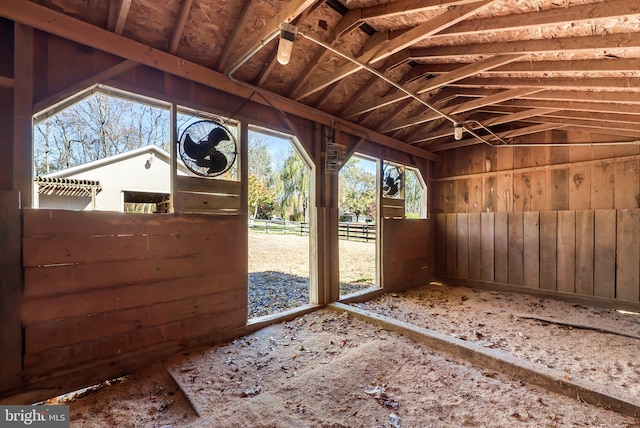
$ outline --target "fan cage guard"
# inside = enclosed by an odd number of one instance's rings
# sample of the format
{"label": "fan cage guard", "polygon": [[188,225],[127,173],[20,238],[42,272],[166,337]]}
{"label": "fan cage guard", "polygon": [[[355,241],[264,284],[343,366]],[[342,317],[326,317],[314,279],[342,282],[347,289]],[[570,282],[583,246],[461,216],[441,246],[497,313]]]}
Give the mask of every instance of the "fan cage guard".
{"label": "fan cage guard", "polygon": [[[237,140],[225,124],[215,120],[207,119],[203,119],[194,122],[188,125],[183,131],[178,140],[178,152],[184,164],[189,171],[198,176],[212,179],[222,175],[231,169],[235,163],[238,154],[237,149]],[[225,145],[234,147],[223,150],[219,150],[227,159],[227,166],[222,170],[215,173],[206,173],[206,167],[197,165],[196,160],[185,153],[184,148],[184,140],[191,129],[196,129],[204,126],[210,126],[210,129],[204,134],[207,135],[216,127],[222,129],[230,139],[226,140],[221,140],[220,145],[225,141],[230,142]]]}
{"label": "fan cage guard", "polygon": [[[382,193],[385,198],[394,199],[403,199],[405,175],[406,172],[404,166],[389,163],[385,163],[383,167],[382,181],[381,185],[383,190]],[[398,189],[394,194],[389,194],[389,190],[385,190],[385,186],[387,188],[389,187],[386,182],[387,177],[393,177],[394,183],[400,176],[400,181],[398,184]]]}

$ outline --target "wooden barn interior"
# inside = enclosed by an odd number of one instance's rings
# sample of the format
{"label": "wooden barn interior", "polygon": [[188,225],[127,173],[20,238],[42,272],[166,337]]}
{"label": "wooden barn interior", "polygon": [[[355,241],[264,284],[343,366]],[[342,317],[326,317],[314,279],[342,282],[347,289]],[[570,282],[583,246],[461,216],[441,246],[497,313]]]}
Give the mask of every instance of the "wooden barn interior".
{"label": "wooden barn interior", "polygon": [[[13,0],[0,2],[0,158],[4,161],[0,171],[0,395],[3,403],[31,403],[122,375],[184,349],[238,338],[273,322],[313,311],[338,301],[338,176],[328,169],[328,146],[344,147],[347,158],[356,152],[419,170],[427,185],[426,218],[408,220],[397,202],[379,196],[379,290],[357,296],[361,300],[438,281],[487,289],[508,291],[640,313],[640,2],[624,0]],[[165,102],[174,111],[180,106],[236,120],[240,129],[239,181],[199,180],[174,177],[170,213],[153,215],[33,209],[33,117],[64,107],[69,99],[99,85]],[[257,323],[247,323],[247,135],[252,125],[295,136],[311,169],[309,306]],[[280,38],[294,38],[289,64],[277,62]]]}

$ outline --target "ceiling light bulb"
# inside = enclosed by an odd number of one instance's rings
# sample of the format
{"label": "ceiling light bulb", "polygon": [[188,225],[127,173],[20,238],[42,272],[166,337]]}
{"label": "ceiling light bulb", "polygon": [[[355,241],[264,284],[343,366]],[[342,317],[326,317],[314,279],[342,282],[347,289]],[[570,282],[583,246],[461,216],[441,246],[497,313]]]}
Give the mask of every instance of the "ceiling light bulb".
{"label": "ceiling light bulb", "polygon": [[463,129],[462,124],[456,123],[454,126],[454,136],[455,140],[461,140],[463,136]]}
{"label": "ceiling light bulb", "polygon": [[297,30],[298,29],[294,26],[286,23],[282,23],[281,28],[280,37],[277,54],[277,59],[280,64],[284,65],[288,64],[290,59]]}

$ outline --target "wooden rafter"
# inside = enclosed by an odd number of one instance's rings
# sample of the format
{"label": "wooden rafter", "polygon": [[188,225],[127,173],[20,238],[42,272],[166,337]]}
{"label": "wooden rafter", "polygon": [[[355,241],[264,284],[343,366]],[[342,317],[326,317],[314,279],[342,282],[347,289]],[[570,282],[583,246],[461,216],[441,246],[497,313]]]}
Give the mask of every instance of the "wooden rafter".
{"label": "wooden rafter", "polygon": [[[444,29],[473,15],[483,8],[490,4],[495,0],[482,0],[470,4],[453,7],[446,12],[422,24],[391,40],[365,52],[356,59],[363,63],[373,63],[382,60]],[[357,64],[349,62],[345,65],[337,69],[319,81],[312,84],[309,83],[293,94],[293,99],[301,99],[313,94],[321,90],[335,82],[356,72],[362,68]]]}
{"label": "wooden rafter", "polygon": [[512,107],[527,108],[553,108],[572,111],[599,112],[602,113],[622,113],[627,114],[640,115],[640,105],[634,104],[625,105],[623,109],[620,104],[571,101],[556,102],[521,99],[521,100],[506,101],[500,105]]}
{"label": "wooden rafter", "polygon": [[[486,58],[467,65],[462,66],[455,70],[445,74],[442,74],[431,79],[417,82],[405,88],[417,95],[425,93],[444,86],[456,81],[464,79],[477,74],[485,70],[490,69],[517,60],[521,56],[513,55],[497,55],[492,57]],[[345,113],[347,117],[356,116],[369,111],[384,107],[399,101],[409,98],[411,97],[400,90],[396,90],[393,94],[380,98]]]}
{"label": "wooden rafter", "polygon": [[[309,79],[317,65],[327,53],[325,49],[319,46],[313,57],[299,74],[296,80],[289,91],[289,95],[296,93]],[[333,34],[329,35],[328,42],[332,46],[345,35],[348,34],[348,31],[342,31],[338,32],[334,30]],[[341,23],[347,19],[348,12],[347,15],[343,16],[335,28],[340,27]]]}
{"label": "wooden rafter", "polygon": [[363,23],[373,19],[391,18],[395,16],[427,11],[440,8],[472,3],[478,0],[397,0],[397,1],[349,10],[345,16],[346,19],[342,20],[336,27],[337,34],[350,31],[359,26]]}
{"label": "wooden rafter", "polygon": [[169,46],[169,52],[173,54],[176,53],[188,18],[190,14],[192,8],[193,0],[183,0],[181,7],[180,13],[173,30],[172,35]]}
{"label": "wooden rafter", "polygon": [[114,30],[113,31],[117,34],[121,35],[123,31],[132,1],[133,0],[120,0],[120,3],[118,9]]}
{"label": "wooden rafter", "polygon": [[567,7],[560,7],[539,11],[471,20],[462,22],[444,30],[433,37],[432,41],[436,42],[439,38],[454,35],[478,34],[494,32],[514,31],[551,25],[569,25],[584,21],[594,21],[605,18],[631,17],[640,14],[640,3],[626,0],[606,0],[608,1]]}
{"label": "wooden rafter", "polygon": [[[602,59],[574,60],[544,61],[517,61],[501,66],[483,71],[483,74],[496,75],[514,73],[552,73],[556,74],[561,73],[585,73],[614,72],[634,72],[638,71],[638,59],[616,58],[604,58]],[[453,71],[461,66],[459,63],[437,63],[435,64],[420,64],[425,73],[436,75]]]}
{"label": "wooden rafter", "polygon": [[231,53],[226,62],[229,65],[223,69],[224,73],[228,73],[234,66],[254,49],[262,44],[262,42],[277,32],[283,22],[289,22],[302,13],[306,9],[318,0],[293,0],[286,4],[285,8],[280,11],[271,19],[267,23],[260,31],[256,31],[251,38],[244,42],[240,48]]}
{"label": "wooden rafter", "polygon": [[640,78],[622,77],[609,77],[607,78],[552,78],[540,79],[518,78],[471,78],[451,83],[450,86],[455,86],[471,88],[520,88],[524,87],[537,88],[549,90],[561,90],[574,89],[586,91],[589,90],[616,90],[622,92],[636,92],[640,91]]}
{"label": "wooden rafter", "polygon": [[640,33],[625,33],[623,34],[612,34],[593,36],[573,37],[549,39],[527,40],[447,46],[434,46],[426,48],[413,48],[408,53],[408,57],[414,60],[437,59],[444,59],[455,60],[459,57],[493,55],[509,53],[532,54],[538,55],[559,53],[566,54],[584,53],[592,54],[596,51],[603,51],[619,49],[634,49],[640,51]]}
{"label": "wooden rafter", "polygon": [[249,16],[249,12],[253,3],[253,0],[244,0],[243,6],[241,10],[238,18],[234,25],[234,28],[231,34],[226,41],[222,52],[219,58],[217,69],[220,70],[224,70],[228,65],[228,60],[233,48],[237,45],[241,35],[243,35],[246,31],[246,27]]}
{"label": "wooden rafter", "polygon": [[[442,109],[442,112],[451,115],[462,113],[480,108],[480,107],[497,103],[531,93],[542,89],[520,88],[505,91],[489,96],[448,107]],[[380,131],[385,133],[396,130],[425,123],[442,117],[435,112],[430,112],[418,116],[414,116],[401,122],[389,124]]]}
{"label": "wooden rafter", "polygon": [[562,118],[542,116],[538,116],[538,117],[526,119],[524,122],[547,124],[566,125],[593,130],[594,129],[601,131],[634,138],[640,138],[640,130],[638,127],[638,123],[632,124],[613,122],[599,122],[570,118]]}

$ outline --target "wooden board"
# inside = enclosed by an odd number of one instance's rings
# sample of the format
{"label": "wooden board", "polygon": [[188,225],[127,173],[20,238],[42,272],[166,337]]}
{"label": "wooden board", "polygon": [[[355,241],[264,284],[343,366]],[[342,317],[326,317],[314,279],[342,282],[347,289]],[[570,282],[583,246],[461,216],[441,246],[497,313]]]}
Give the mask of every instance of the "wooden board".
{"label": "wooden board", "polygon": [[531,174],[531,208],[532,211],[546,211],[550,210],[550,197],[549,199],[550,192],[548,184],[548,176],[547,171],[542,170],[540,171],[532,171]]}
{"label": "wooden board", "polygon": [[43,351],[35,354],[26,355],[24,359],[25,375],[29,381],[34,381],[80,370],[84,364],[98,365],[103,361],[112,361],[125,358],[127,354],[140,351],[147,354],[147,359],[152,359],[157,353],[153,350],[154,345],[178,344],[177,349],[182,348],[185,343],[199,342],[197,337],[219,335],[224,331],[243,326],[246,322],[246,309],[219,313],[214,316],[201,316],[160,326],[156,326],[144,329],[132,330],[125,334]]}
{"label": "wooden board", "polygon": [[495,247],[495,213],[481,213],[481,278],[483,281],[494,282]]}
{"label": "wooden board", "polygon": [[596,210],[594,220],[595,228],[594,241],[594,295],[598,297],[603,297],[609,299],[615,299],[616,250],[616,238],[617,234],[616,223],[616,210]]}
{"label": "wooden board", "polygon": [[246,225],[246,218],[190,215],[184,214],[162,215],[145,215],[95,211],[91,212],[41,209],[37,210],[24,210],[24,238],[75,236],[104,236],[149,235],[189,234],[208,233],[214,231],[227,230],[232,227],[237,227],[241,224]]}
{"label": "wooden board", "polygon": [[242,182],[229,180],[211,179],[196,177],[178,175],[175,179],[175,187],[174,191],[196,192],[225,195],[229,195],[240,196]]}
{"label": "wooden board", "polygon": [[559,211],[557,219],[557,291],[568,293],[575,293],[575,259],[576,255],[575,240],[575,211]]}
{"label": "wooden board", "polygon": [[442,275],[446,274],[447,260],[447,245],[446,214],[437,214],[435,217],[435,252],[436,272],[438,275]]}
{"label": "wooden board", "polygon": [[597,210],[600,209],[614,209],[614,194],[615,184],[614,165],[608,162],[602,162],[591,166],[591,209]]}
{"label": "wooden board", "polygon": [[566,167],[562,169],[555,169],[550,171],[550,176],[551,192],[550,196],[551,210],[565,210],[569,209],[569,171]]}
{"label": "wooden board", "polygon": [[581,167],[571,167],[569,170],[569,210],[587,210],[591,209],[591,166],[583,166]]}
{"label": "wooden board", "polygon": [[27,299],[23,305],[23,320],[26,325],[69,317],[98,314],[189,298],[193,298],[216,293],[221,293],[240,288],[246,287],[246,272],[237,272],[217,274],[213,272],[208,276],[144,283],[136,283],[122,286],[99,289],[92,289],[66,294],[61,294]]}
{"label": "wooden board", "polygon": [[523,271],[524,271],[523,286],[530,288],[539,288],[540,284],[539,280],[540,270],[540,238],[539,240],[540,226],[539,222],[540,216],[538,211],[523,212],[523,252],[524,256]]}
{"label": "wooden board", "polygon": [[556,290],[556,285],[557,247],[557,213],[553,211],[540,212],[540,288],[550,290]]}
{"label": "wooden board", "polygon": [[471,279],[481,279],[482,266],[481,243],[481,213],[471,213],[469,216],[469,252],[468,277]]}
{"label": "wooden board", "polygon": [[483,185],[483,178],[474,178],[469,180],[469,212],[474,213],[478,213],[484,211],[483,194],[484,190]]}
{"label": "wooden board", "polygon": [[497,181],[495,176],[484,177],[484,183],[483,208],[482,212],[495,212],[497,205]]}
{"label": "wooden board", "polygon": [[20,256],[21,252],[21,222],[19,204],[20,199],[18,191],[0,191],[0,244],[3,248],[0,252],[0,325],[2,329],[2,335],[0,335],[0,348],[2,352],[2,364],[0,364],[0,391],[8,390],[16,387],[21,383],[22,357],[22,347],[23,337],[20,311],[22,290],[23,286],[22,281]]}
{"label": "wooden board", "polygon": [[509,244],[508,213],[504,212],[497,212],[495,215],[494,232],[495,230],[495,242],[494,247],[495,251],[494,274],[495,282],[507,284],[509,280]]}
{"label": "wooden board", "polygon": [[235,215],[239,213],[240,209],[240,197],[233,195],[223,195],[203,193],[196,193],[179,191],[173,193],[173,208],[175,212],[184,213],[213,213]]}
{"label": "wooden board", "polygon": [[635,160],[616,163],[614,167],[615,179],[615,209],[635,209],[640,207],[640,161]]}
{"label": "wooden board", "polygon": [[512,181],[513,177],[512,174],[498,174],[497,179],[497,188],[496,197],[497,203],[496,208],[496,212],[509,212],[513,211],[513,185]]}
{"label": "wooden board", "polygon": [[594,211],[576,211],[576,293],[584,295],[593,295],[594,279],[593,273],[594,265]]}
{"label": "wooden board", "polygon": [[25,354],[34,354],[42,351],[127,333],[133,330],[163,325],[200,316],[214,316],[218,313],[234,310],[242,310],[247,304],[247,290],[236,286],[233,290],[218,293],[156,304],[150,304],[134,308],[102,313],[91,316],[68,316],[57,320],[30,325],[25,328]]}
{"label": "wooden board", "polygon": [[530,211],[531,207],[532,191],[531,174],[514,174],[513,194],[514,204],[514,212]]}
{"label": "wooden board", "polygon": [[616,250],[617,254],[616,289],[616,299],[625,301],[636,302],[640,302],[640,210],[636,209],[632,210],[619,210],[617,213],[617,246]]}
{"label": "wooden board", "polygon": [[509,214],[508,226],[509,230],[509,239],[508,243],[509,249],[509,259],[508,263],[509,271],[509,283],[513,285],[524,285],[524,270],[523,265],[524,261],[523,256],[523,236],[524,232],[523,227],[523,212],[514,212]]}
{"label": "wooden board", "polygon": [[456,276],[464,279],[468,278],[469,270],[469,214],[462,213],[458,213],[456,223],[457,232],[456,255],[457,255],[456,260],[457,265],[456,268]]}
{"label": "wooden board", "polygon": [[456,251],[457,237],[457,215],[453,213],[446,214],[446,274],[449,276],[457,276],[457,255]]}
{"label": "wooden board", "polygon": [[460,213],[469,213],[469,188],[470,184],[468,179],[461,179],[456,181],[455,185],[456,191],[456,196],[455,212]]}

